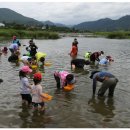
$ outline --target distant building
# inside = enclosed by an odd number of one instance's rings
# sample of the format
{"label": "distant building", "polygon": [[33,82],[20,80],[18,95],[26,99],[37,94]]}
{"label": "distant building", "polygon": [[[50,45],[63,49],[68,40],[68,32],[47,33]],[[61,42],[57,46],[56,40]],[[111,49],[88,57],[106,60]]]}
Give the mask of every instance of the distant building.
{"label": "distant building", "polygon": [[46,28],[46,26],[42,26],[42,29],[45,30]]}
{"label": "distant building", "polygon": [[5,27],[5,24],[1,23],[0,22],[0,27]]}

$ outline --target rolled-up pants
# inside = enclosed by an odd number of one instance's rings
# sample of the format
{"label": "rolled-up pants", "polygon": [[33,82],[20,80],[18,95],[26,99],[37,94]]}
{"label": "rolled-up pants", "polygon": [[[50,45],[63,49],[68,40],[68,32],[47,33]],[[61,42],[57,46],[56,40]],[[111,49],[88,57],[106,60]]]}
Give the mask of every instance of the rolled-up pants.
{"label": "rolled-up pants", "polygon": [[108,89],[109,89],[108,96],[111,96],[112,97],[114,93],[115,88],[117,84],[118,80],[117,78],[110,78],[108,79],[103,81],[102,85],[101,86],[101,87],[98,92],[98,96],[103,96],[107,90]]}

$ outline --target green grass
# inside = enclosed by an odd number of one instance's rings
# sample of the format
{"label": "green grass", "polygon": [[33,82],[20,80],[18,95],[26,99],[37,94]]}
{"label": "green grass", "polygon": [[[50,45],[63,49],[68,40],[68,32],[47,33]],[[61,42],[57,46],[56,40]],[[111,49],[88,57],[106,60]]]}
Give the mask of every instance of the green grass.
{"label": "green grass", "polygon": [[116,31],[112,32],[96,32],[95,35],[102,36],[103,36],[110,39],[130,39],[130,31]]}
{"label": "green grass", "polygon": [[40,30],[36,31],[38,30],[34,31],[33,29],[33,31],[27,30],[22,30],[8,29],[0,29],[0,40],[6,38],[4,39],[9,39],[10,38],[14,35],[18,36],[17,37],[22,39],[23,38],[31,38],[42,39],[40,38],[45,39],[58,39],[59,37],[58,33],[54,32],[49,32]]}

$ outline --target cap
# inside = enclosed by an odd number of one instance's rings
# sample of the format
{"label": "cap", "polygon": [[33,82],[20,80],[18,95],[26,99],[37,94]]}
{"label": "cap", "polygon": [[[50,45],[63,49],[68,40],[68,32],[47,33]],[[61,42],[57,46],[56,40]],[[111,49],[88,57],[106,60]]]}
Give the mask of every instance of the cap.
{"label": "cap", "polygon": [[90,77],[92,79],[94,75],[95,74],[101,71],[92,71]]}
{"label": "cap", "polygon": [[38,72],[34,74],[34,79],[36,79],[41,80],[42,78],[42,74],[39,72]]}
{"label": "cap", "polygon": [[33,71],[27,66],[23,66],[20,70],[26,73],[29,73],[27,72],[31,73]]}
{"label": "cap", "polygon": [[66,77],[67,84],[74,84],[76,82],[75,78],[73,74],[68,74]]}

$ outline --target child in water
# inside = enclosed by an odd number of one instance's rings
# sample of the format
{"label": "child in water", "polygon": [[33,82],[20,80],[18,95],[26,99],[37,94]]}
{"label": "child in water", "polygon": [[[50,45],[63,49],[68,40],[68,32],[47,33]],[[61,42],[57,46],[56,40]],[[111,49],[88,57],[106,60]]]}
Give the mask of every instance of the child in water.
{"label": "child in water", "polygon": [[55,72],[54,75],[55,81],[56,79],[57,87],[58,89],[63,88],[69,84],[74,84],[76,81],[74,75],[69,73],[70,72],[64,71],[58,71],[60,72]]}
{"label": "child in water", "polygon": [[21,81],[21,85],[20,89],[21,91],[20,92],[22,99],[22,103],[24,103],[28,105],[31,105],[32,101],[32,98],[30,92],[31,94],[31,84],[30,86],[29,81],[27,77],[27,74],[31,73],[32,71],[28,66],[24,66],[20,69],[19,73],[20,81]]}
{"label": "child in water", "polygon": [[44,111],[45,107],[44,109],[44,101],[41,99],[44,98],[42,94],[42,87],[40,83],[41,83],[42,78],[42,74],[39,72],[38,72],[34,74],[34,78],[33,79],[34,83],[32,87],[32,101],[34,109],[37,110],[39,109],[39,105],[40,106],[40,110],[43,111]]}

